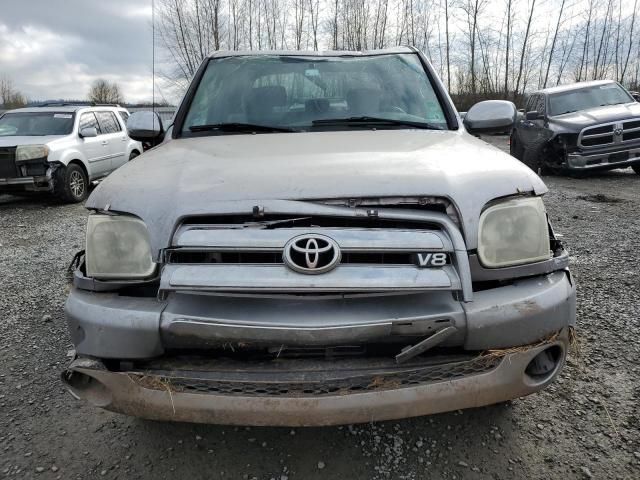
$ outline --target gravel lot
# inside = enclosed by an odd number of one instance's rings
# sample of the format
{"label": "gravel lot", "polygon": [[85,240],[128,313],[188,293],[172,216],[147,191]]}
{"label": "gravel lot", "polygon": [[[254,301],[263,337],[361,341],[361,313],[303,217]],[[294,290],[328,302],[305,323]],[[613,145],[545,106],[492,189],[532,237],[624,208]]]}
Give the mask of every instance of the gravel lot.
{"label": "gravel lot", "polygon": [[[371,479],[474,478],[481,479],[524,478],[640,478],[640,349],[638,248],[640,236],[640,178],[629,169],[582,179],[546,177],[550,190],[546,200],[550,216],[572,254],[573,271],[578,282],[578,320],[579,352],[575,352],[557,383],[544,392],[503,405],[401,421],[336,428],[291,429],[230,427],[150,422],[93,409],[69,397],[59,380],[70,346],[62,311],[68,285],[65,270],[74,252],[82,248],[86,211],[80,206],[61,206],[46,197],[27,199],[0,195],[0,468],[0,478],[186,478],[275,479],[362,478]],[[490,137],[491,142],[506,148],[506,137]]]}

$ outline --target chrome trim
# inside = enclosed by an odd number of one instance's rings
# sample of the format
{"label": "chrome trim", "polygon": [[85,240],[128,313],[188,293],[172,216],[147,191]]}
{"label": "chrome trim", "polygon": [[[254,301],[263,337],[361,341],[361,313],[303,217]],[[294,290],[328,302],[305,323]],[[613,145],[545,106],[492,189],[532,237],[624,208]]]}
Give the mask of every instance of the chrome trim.
{"label": "chrome trim", "polygon": [[[433,241],[433,234],[440,240],[435,246],[440,246],[441,241],[444,250],[452,252],[452,264],[454,268],[449,269],[455,274],[458,282],[445,289],[452,290],[458,290],[462,291],[461,300],[469,303],[473,298],[472,284],[468,256],[465,243],[461,232],[458,227],[448,215],[438,212],[389,208],[371,209],[331,206],[308,203],[303,203],[295,209],[285,208],[271,208],[264,214],[275,215],[291,215],[295,216],[316,215],[329,217],[333,216],[341,218],[375,218],[383,220],[410,221],[439,227],[439,230],[403,230],[397,231],[382,229],[368,229],[362,231],[369,232],[388,232],[392,234],[407,232],[413,235],[422,232],[421,241]],[[234,230],[245,233],[247,237],[263,232],[273,232],[288,231],[290,236],[294,229],[275,229],[271,230],[247,228],[238,225]],[[351,231],[351,229],[342,229],[320,228],[319,232],[328,234],[338,241],[335,235]],[[194,225],[179,227],[174,236],[174,241],[181,237],[183,231],[191,229]],[[404,270],[411,278],[416,275],[417,268],[409,268]],[[313,229],[303,229],[305,233],[313,233]],[[163,274],[166,286],[170,283]],[[221,225],[222,229],[229,228],[229,225]],[[340,244],[342,251],[349,250]],[[168,264],[165,269],[173,266]]]}
{"label": "chrome trim", "polygon": [[378,229],[300,227],[274,229],[217,227],[209,225],[186,225],[179,228],[174,237],[174,245],[180,247],[212,248],[218,251],[237,251],[241,250],[260,251],[281,251],[292,238],[301,235],[319,235],[329,237],[337,243],[342,251],[356,251],[360,252],[377,251],[407,252],[424,251],[453,251],[451,243],[444,235],[432,230],[410,230]]}
{"label": "chrome trim", "polygon": [[[638,139],[628,140],[623,140],[624,134],[633,132],[640,131],[640,127],[625,129],[624,124],[640,121],[640,118],[630,118],[613,122],[603,123],[586,127],[582,129],[578,136],[577,144],[579,148],[592,149],[616,145],[623,145],[634,141],[638,141]],[[596,145],[585,145],[582,143],[583,139],[593,139],[606,137],[611,136],[613,141]],[[610,126],[611,126],[611,132],[594,134],[588,134],[588,130],[593,130]]]}
{"label": "chrome trim", "polygon": [[0,178],[0,185],[26,185],[35,183],[35,177],[18,177],[14,178]]}
{"label": "chrome trim", "polygon": [[93,158],[88,160],[88,163],[94,163],[107,160],[114,158],[121,157],[119,156],[124,156],[124,152],[119,152],[121,153],[115,153]]}
{"label": "chrome trim", "polygon": [[[622,149],[615,151],[609,151],[604,153],[588,154],[573,153],[567,155],[567,164],[569,168],[576,169],[596,169],[605,166],[617,165],[621,166],[629,165],[640,162],[640,146],[634,148]],[[621,152],[628,152],[629,156],[627,159],[613,162],[608,161],[610,156]],[[595,160],[600,160],[600,162],[589,165],[586,163]]]}
{"label": "chrome trim", "polygon": [[332,271],[319,275],[301,275],[282,265],[263,264],[259,265],[247,264],[208,264],[204,265],[165,265],[161,279],[160,294],[173,291],[241,291],[246,292],[275,291],[298,292],[352,292],[444,290],[461,290],[461,282],[455,269],[449,265],[442,268],[427,268],[421,269],[411,266],[368,266],[341,265]]}

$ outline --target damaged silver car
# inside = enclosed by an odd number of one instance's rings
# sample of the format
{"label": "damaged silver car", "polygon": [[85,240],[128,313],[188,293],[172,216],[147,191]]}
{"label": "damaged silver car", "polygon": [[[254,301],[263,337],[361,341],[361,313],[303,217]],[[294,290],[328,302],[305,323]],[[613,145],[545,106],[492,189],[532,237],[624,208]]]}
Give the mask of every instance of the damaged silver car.
{"label": "damaged silver car", "polygon": [[575,318],[575,287],[568,269],[568,255],[549,223],[542,198],[547,189],[533,170],[470,134],[510,129],[517,115],[512,102],[481,102],[468,111],[463,126],[445,89],[425,57],[412,47],[370,52],[218,52],[203,61],[171,125],[165,130],[159,118],[151,112],[134,113],[128,122],[131,138],[158,145],[105,179],[89,197],[86,251],[76,257],[74,284],[66,304],[66,315],[76,355],[62,377],[72,395],[104,409],[153,419],[247,425],[325,425],[393,419],[487,405],[530,394],[548,386],[563,367]]}

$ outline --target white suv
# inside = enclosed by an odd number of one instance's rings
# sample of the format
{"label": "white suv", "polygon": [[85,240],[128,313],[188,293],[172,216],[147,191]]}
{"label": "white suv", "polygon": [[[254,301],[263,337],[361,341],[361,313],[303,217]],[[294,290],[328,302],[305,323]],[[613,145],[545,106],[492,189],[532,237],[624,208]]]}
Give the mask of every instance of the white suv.
{"label": "white suv", "polygon": [[0,193],[10,193],[30,191],[50,191],[66,202],[80,202],[87,198],[89,182],[104,177],[125,163],[143,152],[142,144],[129,138],[126,127],[127,110],[119,106],[50,104],[43,106],[18,109],[6,112],[0,118]]}

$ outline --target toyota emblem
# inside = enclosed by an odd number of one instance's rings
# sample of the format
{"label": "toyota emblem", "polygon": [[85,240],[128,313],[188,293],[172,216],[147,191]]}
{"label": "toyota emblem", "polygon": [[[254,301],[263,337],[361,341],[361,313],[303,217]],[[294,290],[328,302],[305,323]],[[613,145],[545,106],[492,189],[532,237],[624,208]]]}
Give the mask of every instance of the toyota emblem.
{"label": "toyota emblem", "polygon": [[624,131],[622,128],[616,128],[614,131],[614,135],[618,136],[622,136]]}
{"label": "toyota emblem", "polygon": [[339,264],[341,257],[340,249],[338,245],[334,240],[327,236],[318,234],[308,234],[295,237],[288,241],[284,248],[283,258],[286,265],[293,270],[300,273],[311,274],[318,274],[327,272],[334,268]]}

